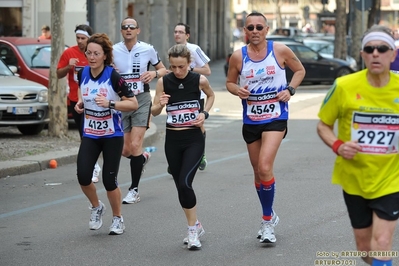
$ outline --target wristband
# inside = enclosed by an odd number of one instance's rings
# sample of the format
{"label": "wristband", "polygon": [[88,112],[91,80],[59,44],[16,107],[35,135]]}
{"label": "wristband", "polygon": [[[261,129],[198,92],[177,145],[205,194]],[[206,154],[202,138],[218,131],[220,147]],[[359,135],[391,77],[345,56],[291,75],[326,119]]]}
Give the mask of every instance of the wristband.
{"label": "wristband", "polygon": [[205,119],[208,119],[209,115],[210,114],[206,111],[202,111],[201,114],[202,112],[205,116]]}
{"label": "wristband", "polygon": [[192,67],[191,66],[190,71],[193,71],[195,69]]}
{"label": "wristband", "polygon": [[345,143],[341,140],[339,139],[337,140],[333,143],[332,148],[333,152],[337,154],[338,155],[339,155],[338,152],[339,147]]}

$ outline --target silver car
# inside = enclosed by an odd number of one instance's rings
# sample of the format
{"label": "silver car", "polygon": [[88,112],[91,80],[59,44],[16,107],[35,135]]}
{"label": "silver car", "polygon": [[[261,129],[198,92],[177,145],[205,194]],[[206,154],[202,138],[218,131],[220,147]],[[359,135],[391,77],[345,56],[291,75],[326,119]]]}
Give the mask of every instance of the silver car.
{"label": "silver car", "polygon": [[27,80],[17,77],[11,69],[6,66],[2,60],[0,60],[0,126],[16,126],[21,133],[25,135],[35,135],[41,132],[49,121],[48,94],[47,88],[38,83]]}

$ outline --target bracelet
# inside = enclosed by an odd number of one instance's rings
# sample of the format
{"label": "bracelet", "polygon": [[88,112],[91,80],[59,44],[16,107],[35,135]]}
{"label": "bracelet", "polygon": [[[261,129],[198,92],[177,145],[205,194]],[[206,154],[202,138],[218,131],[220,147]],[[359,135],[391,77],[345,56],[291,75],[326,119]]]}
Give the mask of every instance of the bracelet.
{"label": "bracelet", "polygon": [[191,66],[190,71],[193,71],[195,69],[192,67]]}
{"label": "bracelet", "polygon": [[339,147],[345,143],[341,140],[339,139],[337,140],[333,143],[332,148],[333,152],[337,154],[338,155],[339,155],[338,152]]}
{"label": "bracelet", "polygon": [[202,112],[205,116],[205,119],[208,119],[209,115],[210,114],[206,111],[202,111],[201,114]]}
{"label": "bracelet", "polygon": [[159,77],[159,75],[158,71],[155,71],[156,76],[154,77],[157,78]]}

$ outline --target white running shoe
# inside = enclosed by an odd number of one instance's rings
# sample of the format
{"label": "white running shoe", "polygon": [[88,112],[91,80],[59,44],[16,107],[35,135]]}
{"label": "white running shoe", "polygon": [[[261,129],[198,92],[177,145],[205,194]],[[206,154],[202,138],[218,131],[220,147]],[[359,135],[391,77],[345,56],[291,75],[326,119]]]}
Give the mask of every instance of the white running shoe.
{"label": "white running shoe", "polygon": [[201,248],[201,243],[199,239],[198,230],[196,229],[192,230],[191,228],[189,231],[188,229],[188,239],[187,248],[190,250],[195,250]]}
{"label": "white running shoe", "polygon": [[103,223],[102,220],[103,215],[105,214],[106,208],[104,204],[100,201],[98,202],[100,203],[99,207],[95,208],[94,209],[92,205],[91,204],[89,208],[91,211],[91,215],[89,223],[89,226],[90,230],[97,230],[101,228]]}
{"label": "white running shoe", "polygon": [[138,188],[134,188],[130,190],[129,190],[125,198],[123,198],[123,204],[131,204],[140,202],[140,198],[139,193],[137,189]]}
{"label": "white running shoe", "polygon": [[[279,218],[277,214],[276,214],[274,210],[273,209],[271,222],[275,228],[279,222]],[[258,232],[257,238],[260,239],[262,235],[262,229],[263,221],[260,226],[260,228]]]}
{"label": "white running shoe", "polygon": [[92,180],[93,183],[97,183],[99,181],[100,171],[101,173],[101,168],[98,163],[97,161],[96,163],[93,171]]}
{"label": "white running shoe", "polygon": [[[196,224],[198,237],[199,238],[205,234],[205,230],[203,228],[201,223],[199,222],[200,223]],[[183,243],[187,245],[188,243],[189,236],[187,236],[187,237],[183,239]]]}
{"label": "white running shoe", "polygon": [[143,155],[145,159],[145,163],[144,161],[143,166],[142,173],[146,172],[145,171],[145,167],[146,165],[149,161],[151,157],[151,153],[146,151],[145,152],[144,150]]}
{"label": "white running shoe", "polygon": [[112,225],[110,226],[110,230],[109,235],[118,235],[123,234],[125,228],[124,224],[123,217],[114,216],[112,221]]}
{"label": "white running shoe", "polygon": [[274,225],[269,221],[264,221],[262,225],[262,233],[261,237],[259,241],[261,243],[274,243],[276,242],[276,238],[274,232]]}

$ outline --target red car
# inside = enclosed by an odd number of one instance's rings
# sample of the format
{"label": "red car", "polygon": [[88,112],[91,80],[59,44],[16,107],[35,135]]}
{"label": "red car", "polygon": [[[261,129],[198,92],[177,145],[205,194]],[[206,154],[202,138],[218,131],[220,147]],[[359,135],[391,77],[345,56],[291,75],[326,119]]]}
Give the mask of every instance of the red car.
{"label": "red car", "polygon": [[[48,88],[49,84],[49,80],[51,59],[51,40],[40,40],[36,38],[18,37],[0,37],[0,58],[9,66],[14,66],[17,68],[17,72],[21,78],[36,82]],[[72,114],[67,114],[70,119]]]}

